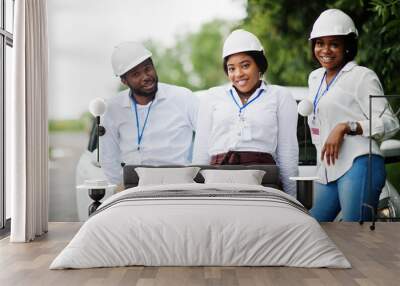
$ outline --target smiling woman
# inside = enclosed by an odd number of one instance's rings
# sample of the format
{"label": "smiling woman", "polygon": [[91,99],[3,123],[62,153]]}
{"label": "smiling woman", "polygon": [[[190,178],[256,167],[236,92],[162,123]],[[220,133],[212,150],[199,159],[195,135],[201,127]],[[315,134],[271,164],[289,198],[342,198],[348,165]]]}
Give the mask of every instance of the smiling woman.
{"label": "smiling woman", "polygon": [[346,53],[350,53],[348,49],[345,48],[345,39],[343,37],[333,36],[324,37],[318,38],[313,42],[314,50],[314,55],[320,63],[327,71],[327,75],[326,80],[329,82],[337,72],[341,68],[344,61],[345,55],[345,49],[346,49]]}
{"label": "smiling woman", "polygon": [[297,175],[298,155],[297,132],[297,117],[296,104],[289,91],[282,87],[268,84],[262,80],[262,76],[267,70],[268,64],[263,47],[257,37],[250,32],[240,29],[232,32],[225,41],[222,54],[224,70],[232,84],[209,89],[206,95],[202,96],[198,116],[193,158],[193,163],[198,164],[226,165],[245,164],[276,164],[280,166],[280,175],[285,193],[295,196],[296,192],[295,182],[288,179]]}
{"label": "smiling woman", "polygon": [[[359,66],[353,61],[357,53],[357,44],[358,32],[351,18],[341,10],[335,9],[330,9],[323,12],[315,22],[310,36],[312,52],[315,60],[322,66],[310,74],[309,78],[310,96],[309,100],[313,103],[313,112],[308,118],[313,143],[317,149],[318,171],[319,181],[315,185],[315,193],[314,206],[310,211],[313,216],[320,221],[333,221],[341,209],[344,221],[350,221],[371,220],[372,214],[364,208],[365,203],[376,210],[381,190],[385,183],[385,168],[382,153],[378,145],[378,140],[391,137],[399,128],[399,122],[392,112],[385,98],[376,101],[373,105],[369,106],[369,95],[384,95],[381,84],[375,72],[365,67]],[[370,149],[373,172],[370,179],[368,173],[368,166]],[[372,118],[368,118],[367,114],[372,114]],[[369,188],[369,179],[371,183]]]}
{"label": "smiling woman", "polygon": [[239,53],[232,55],[229,57],[225,57],[224,62],[224,69],[230,80],[237,90],[239,90],[239,95],[243,101],[247,102],[248,99],[255,90],[260,86],[261,82],[258,78],[265,73],[267,69],[267,61],[265,57],[262,53],[253,51],[249,51],[247,52]]}

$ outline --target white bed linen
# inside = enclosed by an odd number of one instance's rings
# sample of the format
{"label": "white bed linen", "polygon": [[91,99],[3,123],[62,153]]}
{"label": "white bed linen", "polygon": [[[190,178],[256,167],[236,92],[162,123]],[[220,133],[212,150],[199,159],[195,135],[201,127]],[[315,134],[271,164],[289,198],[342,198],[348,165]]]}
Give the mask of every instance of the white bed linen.
{"label": "white bed linen", "polygon": [[[72,240],[50,265],[50,269],[103,267],[135,265],[156,266],[187,266],[191,265],[238,266],[280,266],[350,268],[350,264],[341,252],[330,239],[315,219],[298,209],[287,204],[255,198],[248,199],[226,198],[203,198],[145,199],[121,202],[107,208],[90,218],[81,228]],[[263,190],[286,198],[297,203],[292,197],[278,190],[261,186],[232,184],[179,184],[175,185],[135,187],[109,197],[98,209],[131,192],[139,192],[159,190],[203,190],[209,188],[221,190]]]}

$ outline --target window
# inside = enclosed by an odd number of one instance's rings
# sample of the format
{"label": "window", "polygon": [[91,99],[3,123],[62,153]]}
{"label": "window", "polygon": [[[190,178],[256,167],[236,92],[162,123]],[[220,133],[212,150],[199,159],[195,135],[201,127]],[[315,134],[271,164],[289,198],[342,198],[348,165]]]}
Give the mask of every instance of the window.
{"label": "window", "polygon": [[11,92],[11,77],[12,61],[13,33],[14,0],[0,0],[0,80],[0,223],[1,235],[6,225],[9,226],[10,210],[10,195],[6,192],[5,183],[5,115],[6,95]]}
{"label": "window", "polygon": [[4,19],[5,24],[6,25],[2,26],[6,28],[4,29],[10,33],[13,33],[13,20],[14,11],[13,13],[14,7],[14,0],[5,0],[5,8],[4,6],[5,14]]}

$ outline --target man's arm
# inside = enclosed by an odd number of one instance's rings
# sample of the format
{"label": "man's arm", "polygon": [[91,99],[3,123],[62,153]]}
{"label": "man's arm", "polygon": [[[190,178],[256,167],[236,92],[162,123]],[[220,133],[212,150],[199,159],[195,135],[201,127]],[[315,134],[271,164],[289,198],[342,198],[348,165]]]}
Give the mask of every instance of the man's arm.
{"label": "man's arm", "polygon": [[194,93],[190,91],[188,95],[187,110],[187,117],[191,126],[193,131],[197,130],[196,129],[197,123],[197,118],[199,106],[199,98]]}
{"label": "man's arm", "polygon": [[[212,124],[212,107],[209,101],[207,100],[208,94],[202,96],[199,106],[198,115],[194,146],[193,157],[192,164],[210,164],[210,157],[208,152],[209,150],[209,141]],[[201,121],[199,120],[201,115]]]}
{"label": "man's arm", "polygon": [[295,197],[296,197],[296,182],[289,179],[289,177],[294,177],[298,175],[298,159],[299,153],[297,135],[297,119],[298,119],[296,103],[290,94],[285,90],[283,90],[280,95],[281,100],[280,101],[278,113],[278,132],[277,155],[277,162],[279,166],[281,180],[283,184],[283,188],[285,192]]}
{"label": "man's arm", "polygon": [[104,135],[100,137],[100,161],[103,172],[110,183],[115,184],[121,184],[122,180],[122,169],[121,165],[118,129],[113,123],[112,116],[112,112],[107,111],[102,120],[102,125],[105,127],[106,131]]}

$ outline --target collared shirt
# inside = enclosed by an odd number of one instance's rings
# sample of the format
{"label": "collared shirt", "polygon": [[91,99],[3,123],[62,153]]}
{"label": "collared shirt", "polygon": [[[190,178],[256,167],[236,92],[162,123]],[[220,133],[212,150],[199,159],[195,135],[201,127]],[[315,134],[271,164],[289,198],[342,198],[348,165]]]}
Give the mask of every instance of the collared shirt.
{"label": "collared shirt", "polygon": [[[376,74],[371,70],[365,67],[359,66],[354,62],[349,62],[341,69],[332,85],[330,86],[328,91],[319,100],[315,112],[308,117],[308,122],[311,127],[314,123],[319,131],[319,137],[312,136],[313,142],[317,150],[317,156],[318,174],[321,183],[333,182],[340,177],[351,168],[353,160],[360,155],[364,155],[369,153],[369,95],[384,95],[383,90],[380,82]],[[320,161],[321,150],[330,133],[337,124],[349,122],[347,121],[356,121],[362,126],[363,134],[354,136],[346,135],[339,151],[339,158],[335,160],[335,164],[328,166],[325,161]],[[371,134],[374,139],[383,139],[392,136],[399,128],[399,123],[397,118],[393,114],[385,98],[373,99],[372,106],[372,125]],[[309,101],[314,102],[317,91],[325,72],[325,68],[319,68],[311,73],[309,77]],[[373,139],[372,144],[372,154],[382,155],[377,142]],[[323,80],[320,90],[326,90],[326,81]]]}
{"label": "collared shirt", "polygon": [[[140,144],[140,151],[138,147],[136,117],[129,94],[129,89],[123,91],[108,100],[107,105],[107,110],[101,122],[106,130],[106,134],[100,137],[100,155],[101,165],[106,176],[111,183],[122,183],[122,172],[121,163],[132,164],[154,165],[189,164],[190,154],[197,117],[198,99],[190,90],[182,87],[159,83],[157,92],[152,104]],[[141,132],[151,103],[147,105],[137,105],[140,132]]]}
{"label": "collared shirt", "polygon": [[289,91],[282,87],[262,83],[259,89],[254,92],[248,100],[248,103],[253,99],[263,90],[260,96],[242,110],[241,115],[244,119],[243,128],[244,132],[240,132],[239,108],[233,100],[230,94],[231,91],[239,106],[244,106],[235,90],[231,85],[212,88],[200,98],[200,103],[193,157],[193,164],[209,164],[212,155],[234,151],[253,151],[270,153],[279,166],[281,178],[285,192],[295,196],[296,190],[296,184],[288,178],[298,174],[298,146],[296,133],[297,129],[297,114],[296,103]]}

